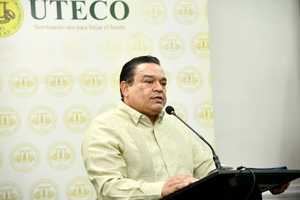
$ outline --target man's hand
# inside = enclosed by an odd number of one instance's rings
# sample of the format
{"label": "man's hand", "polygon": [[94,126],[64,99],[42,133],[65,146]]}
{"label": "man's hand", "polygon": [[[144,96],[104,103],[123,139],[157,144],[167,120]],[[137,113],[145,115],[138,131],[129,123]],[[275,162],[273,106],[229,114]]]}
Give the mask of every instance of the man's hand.
{"label": "man's hand", "polygon": [[278,194],[282,193],[288,188],[289,184],[290,183],[285,183],[287,184],[283,184],[277,187],[270,190],[271,193],[274,194]]}
{"label": "man's hand", "polygon": [[168,179],[165,183],[162,189],[161,195],[163,196],[161,197],[167,196],[167,195],[172,193],[182,188],[187,186],[192,183],[198,180],[190,175],[177,175],[179,176],[174,176]]}

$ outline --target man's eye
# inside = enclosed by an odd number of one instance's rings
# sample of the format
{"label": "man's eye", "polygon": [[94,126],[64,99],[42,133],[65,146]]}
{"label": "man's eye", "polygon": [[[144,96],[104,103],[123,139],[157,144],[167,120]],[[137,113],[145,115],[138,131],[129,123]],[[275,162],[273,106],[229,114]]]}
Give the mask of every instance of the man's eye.
{"label": "man's eye", "polygon": [[151,84],[155,81],[151,80],[144,80],[145,83],[147,83]]}
{"label": "man's eye", "polygon": [[162,87],[163,86],[166,86],[167,84],[167,82],[161,82]]}

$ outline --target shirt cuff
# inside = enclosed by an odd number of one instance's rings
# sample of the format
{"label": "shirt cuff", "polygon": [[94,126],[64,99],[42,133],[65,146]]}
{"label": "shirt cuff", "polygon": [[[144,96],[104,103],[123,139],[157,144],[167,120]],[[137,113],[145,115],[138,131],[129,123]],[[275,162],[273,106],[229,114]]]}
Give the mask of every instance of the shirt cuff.
{"label": "shirt cuff", "polygon": [[145,194],[150,194],[158,198],[161,198],[161,194],[163,186],[165,182],[163,181],[159,182],[149,183],[143,183],[141,188]]}

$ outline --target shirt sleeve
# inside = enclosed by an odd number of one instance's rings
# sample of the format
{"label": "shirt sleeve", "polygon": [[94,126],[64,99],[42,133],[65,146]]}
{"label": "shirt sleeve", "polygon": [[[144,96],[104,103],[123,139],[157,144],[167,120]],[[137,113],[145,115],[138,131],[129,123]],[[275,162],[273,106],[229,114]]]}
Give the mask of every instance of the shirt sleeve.
{"label": "shirt sleeve", "polygon": [[89,178],[95,187],[98,199],[105,200],[139,200],[146,199],[153,200],[161,198],[161,192],[164,182],[147,182],[139,180],[134,180],[127,176],[127,166],[122,154],[122,142],[116,133],[117,129],[112,127],[109,128],[99,121],[94,121],[86,133],[82,145],[82,154],[84,162]]}
{"label": "shirt sleeve", "polygon": [[202,141],[197,137],[196,136],[192,138],[193,140],[193,152],[194,172],[194,177],[201,179],[208,175],[208,173],[215,169],[215,165],[213,159],[212,153],[209,147]]}

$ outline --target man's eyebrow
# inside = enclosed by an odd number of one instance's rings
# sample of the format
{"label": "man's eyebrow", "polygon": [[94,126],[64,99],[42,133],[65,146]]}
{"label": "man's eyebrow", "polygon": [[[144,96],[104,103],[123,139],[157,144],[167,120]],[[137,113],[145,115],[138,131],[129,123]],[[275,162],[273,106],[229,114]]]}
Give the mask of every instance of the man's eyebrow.
{"label": "man's eyebrow", "polygon": [[[155,76],[151,75],[146,75],[148,74],[144,75],[143,74],[143,78],[155,78]],[[162,77],[161,80],[166,81],[167,81],[167,78],[166,77]]]}
{"label": "man's eyebrow", "polygon": [[143,75],[143,78],[154,78],[154,76],[152,75]]}

